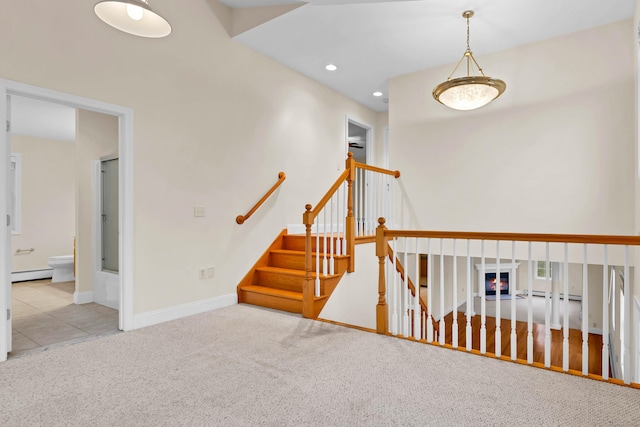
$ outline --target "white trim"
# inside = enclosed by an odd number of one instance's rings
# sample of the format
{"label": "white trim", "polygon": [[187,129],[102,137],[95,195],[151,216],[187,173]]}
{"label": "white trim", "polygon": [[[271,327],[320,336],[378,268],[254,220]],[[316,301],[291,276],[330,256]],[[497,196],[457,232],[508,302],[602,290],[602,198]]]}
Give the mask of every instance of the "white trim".
{"label": "white trim", "polygon": [[384,129],[384,135],[382,151],[382,156],[381,167],[389,170],[389,126],[385,126]]}
{"label": "white trim", "polygon": [[237,294],[234,293],[208,299],[180,305],[163,309],[148,312],[136,315],[134,319],[134,329],[141,328],[198,314],[238,304]]}
{"label": "white trim", "polygon": [[[119,125],[119,151],[120,165],[119,174],[120,208],[120,292],[119,329],[124,330],[132,330],[134,325],[133,277],[134,253],[134,239],[133,226],[134,222],[133,173],[133,109],[103,102],[0,78],[0,96],[5,99],[12,95],[24,96],[43,101],[66,105],[71,107],[117,116]],[[10,150],[7,132],[0,132],[0,146],[6,149],[0,149],[0,218],[8,213],[8,170]],[[9,227],[0,227],[0,271],[7,272],[0,283],[0,287],[10,288],[6,282],[10,280],[11,262],[10,255],[11,235]],[[6,360],[8,348],[7,335],[10,323],[5,316],[0,316],[0,361]],[[0,313],[5,313],[11,306],[11,302],[3,288],[0,292]],[[6,102],[0,102],[0,119],[4,121],[9,119],[9,112]]]}
{"label": "white trim", "polygon": [[43,269],[39,270],[24,271],[14,272],[11,273],[11,281],[14,282],[26,281],[37,280],[43,279],[52,278],[53,274],[53,269]]}
{"label": "white trim", "polygon": [[365,163],[369,165],[374,165],[374,143],[373,145],[374,137],[374,130],[373,126],[363,121],[356,119],[351,116],[347,114],[345,121],[345,159],[348,155],[349,149],[349,143],[348,139],[349,135],[349,122],[353,123],[358,126],[367,129],[365,147]]}
{"label": "white trim", "polygon": [[10,212],[11,218],[11,223],[12,235],[21,235],[22,203],[22,153],[11,153],[11,163],[15,165],[14,173],[12,173],[13,178],[12,187],[12,191],[15,197],[14,202],[15,202],[14,209]]}
{"label": "white trim", "polygon": [[94,298],[93,291],[80,292],[76,291],[75,291],[73,295],[73,300],[74,304],[83,304],[90,303],[94,302]]}
{"label": "white trim", "polygon": [[[450,307],[446,310],[445,311],[444,317],[453,312],[454,309],[452,305],[451,307]],[[457,307],[459,312],[460,307],[465,304],[466,304],[466,300],[463,301],[459,303]],[[442,315],[439,317],[433,316],[434,320],[438,321],[443,317]]]}

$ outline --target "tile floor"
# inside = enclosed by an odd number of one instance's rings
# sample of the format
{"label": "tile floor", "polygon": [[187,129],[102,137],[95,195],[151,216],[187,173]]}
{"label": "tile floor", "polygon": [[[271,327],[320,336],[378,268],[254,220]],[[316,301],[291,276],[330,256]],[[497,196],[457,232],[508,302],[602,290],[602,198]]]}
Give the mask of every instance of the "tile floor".
{"label": "tile floor", "polygon": [[50,279],[34,281],[14,283],[12,287],[13,334],[12,345],[12,351],[8,356],[13,357],[33,351],[43,350],[53,345],[79,341],[99,335],[117,332],[118,328],[118,311],[95,303],[81,304],[73,304],[73,295],[75,288],[74,282],[51,283]]}

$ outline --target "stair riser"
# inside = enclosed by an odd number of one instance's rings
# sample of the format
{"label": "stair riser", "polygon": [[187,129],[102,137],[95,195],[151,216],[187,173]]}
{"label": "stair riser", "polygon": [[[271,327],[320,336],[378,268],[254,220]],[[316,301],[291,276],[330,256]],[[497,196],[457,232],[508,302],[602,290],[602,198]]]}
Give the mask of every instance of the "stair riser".
{"label": "stair riser", "polygon": [[[303,252],[299,253],[293,254],[271,253],[271,256],[269,265],[276,267],[296,270],[305,271],[305,256]],[[342,271],[347,268],[348,259],[344,258],[334,259],[334,271]],[[316,267],[316,257],[312,255],[312,271],[315,271]],[[320,272],[324,272],[323,265],[323,255],[320,258]]]}
{"label": "stair riser", "polygon": [[256,271],[257,285],[264,286],[295,292],[302,292],[304,280],[304,276],[298,276],[286,274],[282,274],[258,270]]}
{"label": "stair riser", "polygon": [[302,303],[301,301],[262,294],[251,292],[242,291],[242,299],[243,303],[265,307],[295,313],[302,313]]}
{"label": "stair riser", "polygon": [[[284,236],[284,249],[301,251],[305,252],[305,236],[293,235]],[[316,239],[314,236],[311,241],[312,252],[324,252],[324,239],[320,237],[319,245],[316,245]],[[333,250],[334,254],[338,254],[338,248],[341,241],[344,243],[344,239],[334,238]],[[331,249],[331,239],[327,238],[326,240],[327,248],[327,253],[330,253]]]}

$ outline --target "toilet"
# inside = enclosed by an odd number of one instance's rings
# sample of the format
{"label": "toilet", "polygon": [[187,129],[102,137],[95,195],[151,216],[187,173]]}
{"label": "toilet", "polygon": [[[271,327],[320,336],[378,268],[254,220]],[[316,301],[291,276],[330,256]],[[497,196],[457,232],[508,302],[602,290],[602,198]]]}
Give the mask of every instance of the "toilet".
{"label": "toilet", "polygon": [[59,282],[64,282],[71,281],[75,280],[74,271],[74,255],[66,255],[64,256],[53,256],[48,259],[48,265],[53,269],[53,273],[51,283]]}

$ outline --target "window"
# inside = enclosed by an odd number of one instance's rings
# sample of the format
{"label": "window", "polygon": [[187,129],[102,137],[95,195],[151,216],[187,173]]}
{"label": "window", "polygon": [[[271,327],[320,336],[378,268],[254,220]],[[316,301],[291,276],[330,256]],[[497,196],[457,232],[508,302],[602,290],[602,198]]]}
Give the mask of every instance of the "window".
{"label": "window", "polygon": [[551,276],[552,268],[551,262],[541,261],[536,261],[536,279],[547,280],[551,280]]}

